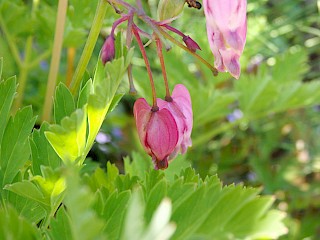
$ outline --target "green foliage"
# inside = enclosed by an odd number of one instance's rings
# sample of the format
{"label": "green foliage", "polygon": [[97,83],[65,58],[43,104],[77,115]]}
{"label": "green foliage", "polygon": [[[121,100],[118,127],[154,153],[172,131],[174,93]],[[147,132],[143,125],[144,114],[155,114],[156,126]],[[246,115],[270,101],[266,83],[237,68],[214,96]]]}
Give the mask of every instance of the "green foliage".
{"label": "green foliage", "polygon": [[25,164],[29,157],[30,149],[28,141],[28,137],[34,125],[36,119],[33,115],[31,107],[26,107],[18,111],[14,117],[8,118],[16,87],[15,78],[11,78],[0,83],[0,92],[3,96],[4,100],[0,109],[1,122],[0,148],[0,165],[1,163],[0,176],[2,189],[5,185],[13,182],[19,171]]}
{"label": "green foliage", "polygon": [[27,221],[19,216],[13,207],[9,207],[6,209],[0,209],[0,238],[3,239],[15,239],[20,240],[24,239],[28,240],[39,239],[41,238],[40,232],[36,229],[36,227],[31,224]]}
{"label": "green foliage", "polygon": [[[233,81],[226,72],[213,77],[211,71],[175,46],[164,54],[170,90],[178,83],[186,84],[191,94],[194,114],[193,145],[185,156],[178,156],[165,171],[155,171],[149,158],[145,153],[129,152],[139,144],[132,119],[132,98],[128,97],[120,103],[124,93],[118,90],[120,85],[127,91],[126,81],[121,82],[125,71],[132,58],[133,74],[139,95],[150,99],[150,88],[143,61],[127,49],[119,31],[116,40],[116,59],[104,66],[98,59],[102,41],[114,20],[119,17],[112,7],[108,7],[102,30],[79,95],[73,96],[65,83],[65,71],[77,61],[88,34],[97,1],[69,0],[61,61],[54,101],[54,124],[43,122],[39,129],[33,129],[35,121],[33,111],[38,114],[42,102],[55,28],[57,1],[41,1],[1,0],[0,5],[0,57],[5,56],[5,62],[0,58],[0,176],[1,183],[0,239],[229,239],[318,239],[319,179],[319,113],[315,105],[320,104],[319,73],[319,47],[318,14],[315,1],[248,1],[248,36],[244,54],[241,58],[242,73],[240,81]],[[202,49],[200,55],[213,64],[213,59],[205,34],[205,22],[202,11],[184,7],[182,17],[171,24],[197,40]],[[15,73],[18,80],[24,76],[28,79],[24,101],[34,106],[10,112],[17,87]],[[155,55],[154,44],[146,49],[152,66],[158,97],[165,96],[159,60]],[[102,127],[110,142],[94,145],[95,138]],[[156,14],[155,1],[141,1],[147,13]],[[109,161],[106,165],[96,162],[95,154],[98,148],[105,154],[100,157]],[[75,50],[76,54],[71,60],[67,50]],[[95,162],[86,158],[90,149],[94,152],[91,156]],[[115,125],[121,128],[121,134],[115,135]],[[240,111],[241,115],[235,116],[235,111]],[[115,149],[121,153],[115,157]],[[115,162],[119,169],[109,162]]]}

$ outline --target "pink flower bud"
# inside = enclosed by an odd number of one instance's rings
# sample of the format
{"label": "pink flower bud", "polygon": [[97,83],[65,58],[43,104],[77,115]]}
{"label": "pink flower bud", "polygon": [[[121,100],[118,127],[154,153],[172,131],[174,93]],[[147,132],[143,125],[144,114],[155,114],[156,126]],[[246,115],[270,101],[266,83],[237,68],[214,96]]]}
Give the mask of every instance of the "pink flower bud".
{"label": "pink flower bud", "polygon": [[103,64],[107,64],[105,63],[108,62],[114,59],[115,55],[115,41],[114,37],[110,35],[110,36],[107,37],[102,47],[101,52],[101,59],[103,63]]}
{"label": "pink flower bud", "polygon": [[179,84],[175,88],[173,92],[171,101],[169,102],[157,99],[157,103],[159,107],[159,111],[152,111],[152,108],[147,104],[146,100],[141,98],[136,101],[134,105],[134,112],[139,138],[145,150],[152,158],[155,165],[155,169],[166,169],[168,166],[168,161],[174,159],[179,152],[184,154],[189,146],[191,146],[191,139],[190,137],[193,123],[192,116],[191,99],[188,90],[183,85]]}
{"label": "pink flower bud", "polygon": [[183,42],[184,41],[186,45],[191,51],[196,52],[196,50],[201,50],[200,46],[191,38],[188,36],[184,36],[183,38]]}
{"label": "pink flower bud", "polygon": [[205,15],[206,17],[207,32],[209,44],[215,58],[215,62],[214,64],[218,71],[229,71],[231,75],[238,79],[240,75],[240,68],[239,59],[243,51],[246,40],[246,33],[247,29],[246,20],[246,10],[247,0],[204,0],[203,2]]}

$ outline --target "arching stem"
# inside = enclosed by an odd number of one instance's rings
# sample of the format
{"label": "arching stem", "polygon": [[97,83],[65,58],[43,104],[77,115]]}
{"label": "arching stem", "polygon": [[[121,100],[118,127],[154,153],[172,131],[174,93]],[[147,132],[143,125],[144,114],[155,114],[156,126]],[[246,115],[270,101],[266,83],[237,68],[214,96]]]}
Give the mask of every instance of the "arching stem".
{"label": "arching stem", "polygon": [[132,30],[134,34],[141,52],[145,62],[147,71],[149,76],[152,92],[153,101],[152,108],[154,110],[158,108],[157,105],[156,96],[156,92],[153,78],[150,66],[149,61],[147,57],[146,52],[145,50],[142,42],[136,27],[135,24],[132,24]]}
{"label": "arching stem", "polygon": [[157,53],[160,61],[161,67],[162,72],[164,80],[166,92],[165,100],[170,100],[171,98],[171,96],[169,88],[168,83],[166,72],[164,61],[162,50],[162,45],[161,41],[157,36],[156,39]]}

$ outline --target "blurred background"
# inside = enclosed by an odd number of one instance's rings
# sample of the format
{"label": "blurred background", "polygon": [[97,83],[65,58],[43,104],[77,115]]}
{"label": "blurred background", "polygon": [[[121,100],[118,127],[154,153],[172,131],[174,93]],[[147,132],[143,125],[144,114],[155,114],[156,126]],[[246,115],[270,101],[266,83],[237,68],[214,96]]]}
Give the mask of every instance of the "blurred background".
{"label": "blurred background", "polygon": [[[250,0],[247,7],[248,13],[248,26],[247,41],[244,53],[241,59],[242,73],[239,80],[232,79],[228,73],[221,73],[218,77],[214,77],[208,68],[174,44],[170,51],[164,53],[167,72],[171,89],[178,83],[182,83],[189,88],[192,100],[194,116],[194,126],[192,136],[193,145],[185,156],[178,156],[186,159],[203,176],[217,174],[224,184],[243,184],[247,186],[262,187],[262,194],[272,194],[276,197],[275,208],[287,212],[286,221],[290,233],[280,239],[320,239],[320,11],[320,2],[316,0]],[[0,0],[0,57],[4,58],[3,78],[7,78],[16,75],[20,84],[19,89],[20,103],[16,101],[15,108],[31,104],[40,124],[53,43],[57,5],[57,0],[26,1],[18,0]],[[148,78],[144,63],[135,41],[135,54],[133,61],[133,74],[137,93],[136,97],[126,94],[117,107],[107,118],[89,155],[93,163],[105,166],[108,160],[114,163],[123,171],[123,158],[127,156],[132,157],[133,152],[142,157],[149,158],[142,149],[136,132],[132,111],[133,103],[137,97],[152,98]],[[96,6],[96,1],[80,0],[69,0],[62,55],[59,71],[58,82],[69,83],[71,79],[90,29]],[[197,41],[202,50],[197,53],[212,64],[214,59],[208,44],[203,10],[192,9],[185,6],[183,13],[172,25]],[[103,27],[87,71],[84,81],[88,80],[93,74],[96,61],[105,38],[110,32],[113,21],[119,17],[110,6]],[[150,61],[158,92],[158,97],[164,97],[164,85],[159,61],[156,54],[155,44],[151,43],[146,49]],[[157,18],[157,0],[142,0],[145,10],[152,18]],[[124,78],[119,91],[128,93],[127,78]],[[146,25],[136,19],[136,23],[145,31],[150,32]],[[125,23],[117,29],[117,34],[125,34]]]}

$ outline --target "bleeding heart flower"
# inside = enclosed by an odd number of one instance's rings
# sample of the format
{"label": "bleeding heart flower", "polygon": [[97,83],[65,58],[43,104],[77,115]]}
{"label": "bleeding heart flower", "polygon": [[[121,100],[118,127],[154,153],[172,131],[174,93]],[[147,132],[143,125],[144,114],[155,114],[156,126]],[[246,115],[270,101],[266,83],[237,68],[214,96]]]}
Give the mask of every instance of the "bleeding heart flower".
{"label": "bleeding heart flower", "polygon": [[174,117],[171,112],[167,109],[160,109],[157,111],[152,111],[152,108],[148,104],[145,99],[140,98],[135,102],[134,107],[134,114],[139,137],[140,141],[144,148],[147,153],[151,156],[153,160],[155,165],[155,169],[166,169],[168,166],[169,155],[172,153],[176,146],[179,138],[179,134],[176,121]]}
{"label": "bleeding heart flower", "polygon": [[147,100],[141,98],[136,101],[134,105],[134,114],[139,137],[142,144],[145,150],[152,158],[155,165],[155,169],[166,169],[168,166],[168,161],[173,159],[179,152],[183,154],[186,152],[187,147],[191,146],[191,141],[190,137],[193,123],[192,116],[191,99],[188,90],[183,85],[179,84],[175,88],[172,95],[172,99],[169,101],[164,101],[160,99],[157,99],[157,103],[159,107],[158,111],[153,111],[146,101]]}
{"label": "bleeding heart flower", "polygon": [[207,32],[209,44],[215,58],[215,67],[220,71],[229,71],[231,75],[238,79],[240,75],[240,68],[239,59],[243,51],[246,40],[246,33],[247,29],[246,18],[246,10],[247,0],[204,0],[203,2],[206,19]]}
{"label": "bleeding heart flower", "polygon": [[164,101],[160,99],[157,99],[158,106],[162,109],[168,109],[174,116],[177,123],[179,133],[179,137],[177,145],[174,151],[170,155],[169,160],[174,159],[178,153],[184,154],[188,147],[192,145],[191,136],[190,138],[193,124],[193,116],[190,95],[186,87],[181,84],[177,84],[172,92],[171,101]]}

